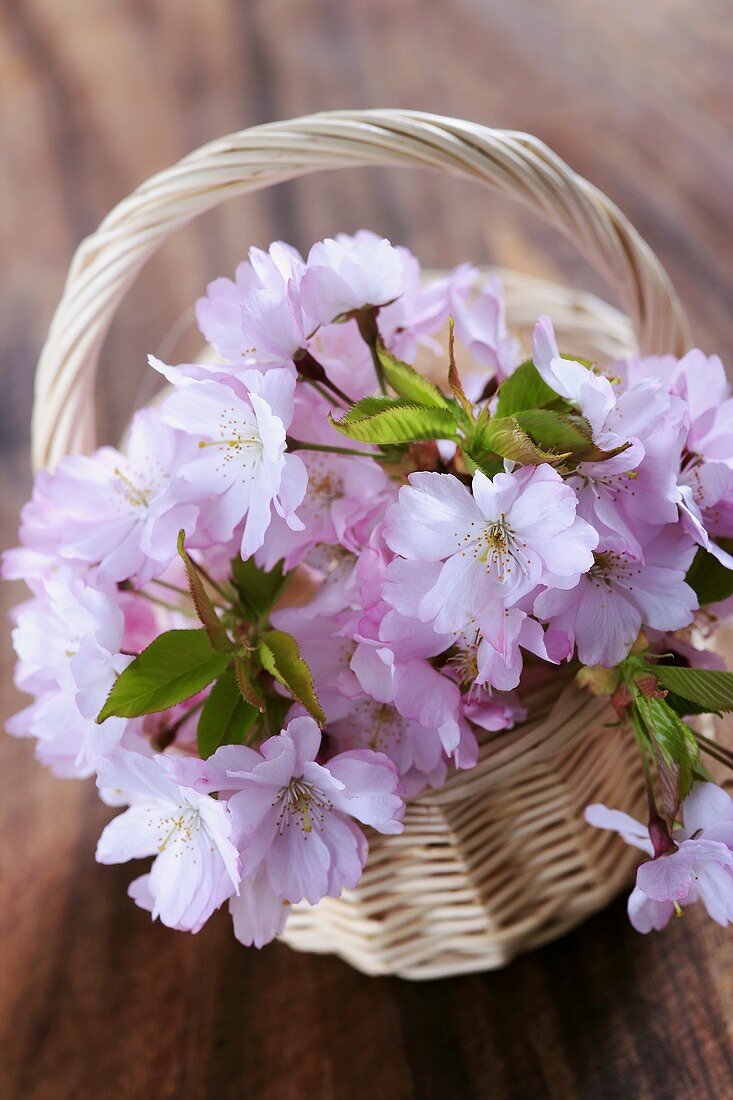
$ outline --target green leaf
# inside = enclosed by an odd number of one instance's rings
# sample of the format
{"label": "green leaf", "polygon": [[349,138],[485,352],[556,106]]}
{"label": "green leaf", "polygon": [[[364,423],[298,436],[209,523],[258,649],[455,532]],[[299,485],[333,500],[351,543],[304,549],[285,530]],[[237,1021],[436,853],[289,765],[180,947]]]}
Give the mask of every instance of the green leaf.
{"label": "green leaf", "polygon": [[235,658],[234,672],[239,691],[243,700],[259,711],[264,713],[265,709],[265,705],[261,697],[254,686],[249,669],[241,657]]}
{"label": "green leaf", "polygon": [[190,630],[172,630],[160,635],[121,673],[113,686],[97,719],[100,723],[111,716],[130,718],[165,710],[192,697],[223,673],[229,664],[229,657],[213,649],[205,629]]}
{"label": "green leaf", "polygon": [[380,394],[365,397],[351,406],[344,414],[339,423],[346,424],[360,421],[370,416],[395,408],[399,409],[411,404],[402,399]]}
{"label": "green leaf", "polygon": [[[686,581],[693,589],[697,595],[701,606],[721,601],[733,595],[733,570],[729,570],[716,559],[710,552],[701,547],[697,551],[686,577]],[[733,552],[733,540],[719,539],[720,545],[729,552]]]}
{"label": "green leaf", "polygon": [[231,561],[232,579],[242,601],[255,619],[261,619],[268,615],[289,581],[290,576],[283,573],[283,562],[278,562],[269,572],[258,567],[251,557],[245,561],[238,557]]}
{"label": "green leaf", "polygon": [[647,697],[635,690],[635,702],[648,732],[665,763],[678,765],[679,773],[678,800],[684,799],[689,792],[693,782],[700,755],[697,741],[692,731],[665,701]]}
{"label": "green leaf", "polygon": [[662,686],[699,707],[704,708],[704,712],[722,713],[733,710],[733,672],[672,666],[659,666],[654,670]]}
{"label": "green leaf", "polygon": [[333,427],[349,438],[364,442],[380,444],[392,444],[412,442],[427,439],[453,439],[456,431],[456,419],[449,409],[421,406],[398,399],[370,397],[359,402],[338,422],[329,413],[329,420]]}
{"label": "green leaf", "polygon": [[177,545],[179,555],[184,563],[189,589],[197,614],[205,629],[213,648],[221,652],[228,653],[232,651],[233,645],[225,629],[207,592],[195,562],[191,559],[184,546],[185,530],[180,530]]}
{"label": "green leaf", "polygon": [[701,706],[685,699],[673,692],[668,691],[665,700],[667,703],[679,716],[683,718],[696,715],[710,713],[709,708]]}
{"label": "green leaf", "polygon": [[528,465],[536,465],[548,462],[552,463],[567,457],[567,453],[560,454],[544,450],[536,445],[532,439],[514,417],[493,418],[487,419],[480,417],[477,426],[477,431],[468,449],[475,461],[482,451],[491,452],[506,458]]}
{"label": "green leaf", "polygon": [[591,425],[584,417],[570,414],[564,414],[548,409],[523,410],[516,414],[516,420],[540,447],[566,453],[576,462],[598,462],[606,460],[628,449],[630,442],[626,442],[617,447],[607,451],[599,447],[593,442]]}
{"label": "green leaf", "polygon": [[436,408],[449,408],[448,400],[435,385],[410,366],[389,352],[380,340],[377,344],[377,354],[386,379],[397,394],[409,402]]}
{"label": "green leaf", "polygon": [[307,664],[301,657],[296,640],[288,633],[277,630],[270,630],[265,633],[260,641],[259,652],[263,668],[288,689],[292,696],[303,704],[309,712],[321,725],[325,724],[326,718],[315,692],[312,674]]}
{"label": "green leaf", "polygon": [[493,478],[496,474],[504,471],[504,463],[503,459],[496,457],[490,458],[480,455],[473,455],[465,446],[461,446],[461,452],[468,474],[473,475],[478,469],[489,478]]}
{"label": "green leaf", "polygon": [[221,745],[243,743],[252,724],[259,715],[259,711],[243,700],[233,671],[229,670],[218,679],[205,703],[200,716],[197,731],[197,746],[201,757],[205,759],[212,755]]}
{"label": "green leaf", "polygon": [[499,385],[497,397],[496,415],[500,417],[511,416],[523,410],[539,409],[559,400],[559,396],[544,380],[531,360],[527,360]]}
{"label": "green leaf", "polygon": [[528,432],[538,444],[548,449],[569,452],[574,456],[593,447],[591,425],[582,417],[559,414],[550,409],[531,409],[516,412],[516,420],[524,430]]}

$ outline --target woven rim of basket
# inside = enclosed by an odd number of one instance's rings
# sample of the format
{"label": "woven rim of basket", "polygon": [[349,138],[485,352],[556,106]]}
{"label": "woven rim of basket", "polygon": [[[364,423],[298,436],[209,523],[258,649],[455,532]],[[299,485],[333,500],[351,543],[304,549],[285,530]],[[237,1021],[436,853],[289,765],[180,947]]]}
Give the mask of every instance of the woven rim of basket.
{"label": "woven rim of basket", "polygon": [[32,454],[35,468],[51,467],[66,453],[87,453],[95,447],[94,383],[99,352],[119,304],[141,267],[174,230],[231,196],[239,195],[317,171],[366,165],[414,166],[438,170],[481,183],[524,203],[571,240],[607,284],[632,323],[641,353],[683,353],[690,343],[687,320],[669,278],[652,250],[620,211],[603,193],[578,175],[540,141],[530,135],[414,111],[377,109],[323,113],[251,128],[207,144],[145,182],[115,208],[77,250],[37,368],[32,430]]}

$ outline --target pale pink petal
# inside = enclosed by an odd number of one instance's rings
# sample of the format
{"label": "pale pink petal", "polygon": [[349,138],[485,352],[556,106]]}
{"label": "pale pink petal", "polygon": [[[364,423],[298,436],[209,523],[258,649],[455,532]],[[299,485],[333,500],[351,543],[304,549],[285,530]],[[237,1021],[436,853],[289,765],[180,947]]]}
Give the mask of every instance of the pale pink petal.
{"label": "pale pink petal", "polygon": [[674,904],[670,901],[656,901],[651,899],[636,886],[628,898],[627,909],[630,922],[636,931],[645,934],[653,930],[660,931],[664,929],[674,913]]}
{"label": "pale pink petal", "polygon": [[611,809],[602,804],[598,803],[587,806],[584,812],[585,821],[594,827],[617,832],[626,843],[639,849],[651,856],[655,853],[649,834],[648,827],[639,822],[628,814],[619,810]]}
{"label": "pale pink petal", "polygon": [[232,897],[229,902],[229,911],[232,917],[234,933],[238,941],[246,946],[262,947],[282,932],[290,909],[289,904],[280,897],[271,887],[264,871],[260,870],[253,876],[242,881],[238,896]]}
{"label": "pale pink petal", "polygon": [[638,868],[636,882],[638,888],[654,901],[679,901],[685,899],[690,892],[695,854],[684,846],[675,851],[643,864]]}
{"label": "pale pink petal", "polygon": [[332,775],[344,785],[345,790],[332,796],[335,805],[358,820],[386,834],[400,833],[404,829],[401,821],[404,811],[404,805],[398,792],[399,782],[394,764],[383,754],[365,750],[351,750],[330,758],[327,766]]}
{"label": "pale pink petal", "polygon": [[[150,806],[141,805],[131,807],[108,823],[98,841],[96,852],[97,861],[105,864],[120,863],[157,854],[159,834],[162,830],[152,819]],[[159,811],[158,822],[166,816],[166,811]]]}
{"label": "pale pink petal", "polygon": [[696,782],[683,802],[681,812],[686,834],[690,836],[701,830],[707,830],[721,822],[733,821],[733,798],[721,787],[711,782]]}
{"label": "pale pink petal", "polygon": [[400,490],[399,503],[388,509],[386,516],[385,539],[390,548],[400,555],[421,561],[434,561],[457,551],[468,532],[483,525],[483,519],[468,489],[455,476],[428,472],[421,472],[410,475],[410,484]]}

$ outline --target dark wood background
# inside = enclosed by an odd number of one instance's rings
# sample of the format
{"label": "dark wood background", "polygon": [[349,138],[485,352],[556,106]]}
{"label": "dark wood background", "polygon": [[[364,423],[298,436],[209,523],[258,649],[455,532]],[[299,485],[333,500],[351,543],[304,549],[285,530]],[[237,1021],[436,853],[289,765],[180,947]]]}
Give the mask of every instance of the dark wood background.
{"label": "dark wood background", "polygon": [[[698,343],[733,360],[733,158],[733,39],[730,0],[616,0],[612,5],[573,0],[66,0],[4,0],[0,10],[1,169],[0,173],[1,541],[11,544],[17,510],[28,491],[27,439],[34,365],[73,247],[134,184],[209,138],[257,122],[340,106],[410,106],[535,132],[616,199],[657,249],[689,308]],[[234,942],[222,912],[195,938],[156,927],[124,895],[133,869],[96,866],[93,845],[108,815],[90,784],[57,782],[33,761],[31,745],[2,737],[0,745],[0,1036],[0,1097],[28,1100],[75,1098],[388,1098],[690,1098],[731,1096],[733,995],[731,938],[693,911],[661,936],[638,937],[627,925],[622,901],[559,942],[520,960],[503,972],[425,984],[364,978],[335,959],[300,956],[279,945],[248,953]],[[368,172],[319,177],[234,203],[184,231],[156,258],[129,297],[107,345],[100,404],[105,432],[112,439],[142,383],[146,351],[183,356],[193,338],[170,336],[208,278],[229,271],[248,245],[283,237],[302,247],[326,233],[366,225],[414,247],[427,265],[489,260],[591,286],[594,280],[568,244],[518,210],[465,185],[418,174]],[[6,631],[2,633],[2,712],[17,708]],[[5,607],[20,596],[4,586]]]}

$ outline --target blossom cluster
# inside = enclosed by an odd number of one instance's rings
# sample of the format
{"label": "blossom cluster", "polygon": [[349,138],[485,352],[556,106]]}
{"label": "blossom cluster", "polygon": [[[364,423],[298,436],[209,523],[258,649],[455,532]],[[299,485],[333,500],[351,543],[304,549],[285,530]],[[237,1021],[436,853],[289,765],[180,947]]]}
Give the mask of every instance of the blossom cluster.
{"label": "blossom cluster", "polygon": [[[240,942],[261,946],[282,930],[290,907],[356,887],[367,858],[369,828],[389,835],[402,830],[405,800],[444,783],[451,769],[473,768],[487,735],[523,721],[533,686],[562,664],[595,691],[606,691],[636,736],[646,763],[676,777],[672,803],[658,810],[650,778],[650,830],[615,811],[589,807],[589,823],[615,829],[649,854],[630,904],[631,920],[643,931],[662,926],[673,909],[700,897],[716,921],[733,920],[733,804],[700,763],[700,748],[727,759],[682,719],[688,714],[733,707],[729,677],[691,643],[722,616],[733,587],[733,406],[720,359],[700,352],[595,365],[560,353],[550,318],[538,319],[529,359],[507,330],[500,284],[466,264],[427,282],[414,255],[364,231],[314,244],[306,259],[285,243],[251,251],[232,279],[215,279],[195,311],[208,351],[197,363],[149,362],[169,384],[161,403],[136,413],[122,448],[63,458],[53,471],[40,473],[22,516],[19,547],[4,555],[4,576],[27,581],[32,596],[13,613],[17,684],[33,701],[9,722],[10,733],[35,739],[37,756],[61,777],[95,776],[103,800],[126,808],[103,830],[96,857],[106,863],[153,857],[152,868],[130,885],[132,899],[170,927],[196,932],[226,900]],[[436,385],[420,367],[444,361]]]}

